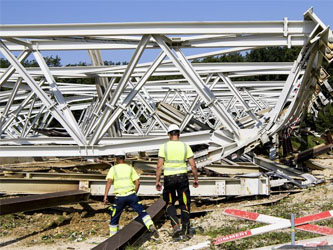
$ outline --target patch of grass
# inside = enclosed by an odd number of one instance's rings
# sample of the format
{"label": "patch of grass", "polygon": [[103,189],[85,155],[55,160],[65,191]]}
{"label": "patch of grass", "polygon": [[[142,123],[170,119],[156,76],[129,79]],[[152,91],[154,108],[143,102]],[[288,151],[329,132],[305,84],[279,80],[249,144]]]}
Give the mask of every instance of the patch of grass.
{"label": "patch of grass", "polygon": [[324,203],[320,206],[321,210],[324,211],[333,210],[333,201],[331,200],[328,201]]}
{"label": "patch of grass", "polygon": [[296,137],[291,137],[291,141],[292,147],[294,150],[299,150],[302,144],[302,140],[301,142],[300,138]]}
{"label": "patch of grass", "polygon": [[272,207],[262,207],[257,209],[256,212],[258,213],[270,215],[287,219],[290,219],[292,212],[297,217],[302,216],[304,209],[304,208],[308,206],[308,204],[304,202],[295,203],[294,202],[292,206],[288,206],[288,205],[291,201],[286,199],[286,201],[282,202],[279,203]]}
{"label": "patch of grass", "polygon": [[54,240],[52,235],[44,235],[40,237],[42,238],[41,239],[43,243],[47,244],[51,244],[55,242],[55,240]]}
{"label": "patch of grass", "polygon": [[83,232],[74,232],[70,235],[69,239],[70,241],[79,242],[86,240],[85,236]]}
{"label": "patch of grass", "polygon": [[301,136],[291,137],[291,143],[294,150],[298,150],[302,151],[313,147],[322,143],[325,143],[325,140],[319,137],[316,137],[312,135],[309,135],[305,136]]}
{"label": "patch of grass", "polygon": [[0,225],[1,231],[4,230],[8,230],[10,231],[15,228],[21,226],[22,223],[24,223],[24,218],[25,218],[24,214],[20,213],[16,214],[12,214],[6,215],[0,217]]}
{"label": "patch of grass", "polygon": [[[251,237],[237,241],[221,244],[219,249],[236,250],[243,250],[252,248],[256,248],[263,247],[268,245],[272,245],[290,242],[291,240],[291,236],[290,232],[269,232],[271,233],[267,233]],[[296,235],[296,240],[312,238],[317,236],[313,234],[305,232],[297,232]]]}
{"label": "patch of grass", "polygon": [[307,138],[308,149],[309,148],[311,148],[315,146],[320,144],[325,143],[325,140],[319,137],[316,137],[312,135],[309,135]]}
{"label": "patch of grass", "polygon": [[66,238],[65,237],[65,235],[61,233],[57,233],[54,237],[56,239]]}
{"label": "patch of grass", "polygon": [[[125,250],[144,250],[144,248],[143,247],[133,246],[126,246]],[[152,246],[152,249],[154,249],[154,246]]]}

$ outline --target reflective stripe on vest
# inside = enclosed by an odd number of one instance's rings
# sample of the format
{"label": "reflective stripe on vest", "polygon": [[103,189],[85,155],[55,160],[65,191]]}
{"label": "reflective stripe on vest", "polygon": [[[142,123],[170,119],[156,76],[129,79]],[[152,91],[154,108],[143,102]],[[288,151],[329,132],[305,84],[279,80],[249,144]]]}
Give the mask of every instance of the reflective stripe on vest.
{"label": "reflective stripe on vest", "polygon": [[169,171],[181,171],[179,170],[183,171],[187,171],[187,167],[170,167],[168,168],[164,168],[164,170]]}

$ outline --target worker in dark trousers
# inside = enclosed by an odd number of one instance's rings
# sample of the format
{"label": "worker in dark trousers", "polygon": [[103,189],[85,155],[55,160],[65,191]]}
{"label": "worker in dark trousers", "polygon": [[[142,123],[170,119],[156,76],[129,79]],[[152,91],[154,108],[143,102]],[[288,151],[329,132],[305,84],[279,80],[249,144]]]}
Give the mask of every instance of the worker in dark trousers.
{"label": "worker in dark trousers", "polygon": [[[168,131],[169,141],[161,146],[159,150],[157,167],[156,172],[156,188],[159,192],[162,188],[160,181],[163,167],[164,180],[163,198],[167,204],[166,210],[173,227],[173,237],[176,238],[182,235],[185,239],[190,238],[190,204],[191,202],[188,176],[187,171],[187,160],[191,167],[194,178],[193,187],[198,188],[198,174],[195,162],[193,158],[193,153],[191,149],[187,144],[182,142],[179,140],[180,130],[178,126],[174,124],[169,126]],[[182,229],[180,226],[176,211],[175,202],[178,199],[181,211],[181,217]]]}
{"label": "worker in dark trousers", "polygon": [[110,237],[117,233],[118,229],[119,219],[124,209],[128,204],[134,210],[138,213],[143,222],[149,231],[153,233],[155,237],[158,237],[158,233],[150,216],[144,209],[141,202],[136,194],[138,191],[140,184],[138,175],[133,167],[125,163],[125,151],[120,151],[115,154],[116,165],[113,166],[109,171],[106,178],[107,182],[105,187],[104,202],[106,204],[108,203],[108,199],[107,199],[110,188],[112,184],[114,185],[115,203],[110,207],[111,213],[111,219],[109,228],[110,230]]}

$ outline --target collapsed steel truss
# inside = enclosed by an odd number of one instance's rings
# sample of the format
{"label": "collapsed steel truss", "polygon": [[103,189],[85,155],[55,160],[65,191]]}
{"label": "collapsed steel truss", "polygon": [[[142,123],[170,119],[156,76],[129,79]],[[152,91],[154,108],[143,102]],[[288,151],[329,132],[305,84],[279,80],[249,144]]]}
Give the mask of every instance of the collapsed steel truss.
{"label": "collapsed steel truss", "polygon": [[[0,85],[3,89],[0,94],[0,156],[90,156],[108,155],[121,148],[131,152],[156,150],[167,139],[165,135],[167,126],[171,123],[179,124],[183,132],[182,139],[191,145],[203,144],[208,146],[195,154],[196,158],[206,163],[218,160],[235,152],[247,152],[259,143],[272,140],[277,132],[298,120],[308,107],[316,112],[313,102],[328,102],[322,93],[314,92],[317,83],[330,89],[326,72],[320,67],[324,58],[331,63],[333,56],[333,32],[309,9],[304,15],[304,21],[291,21],[286,18],[282,21],[242,22],[178,22],[144,23],[17,25],[0,25],[0,51],[11,64],[9,68],[0,70]],[[190,63],[195,59],[251,50],[271,46],[303,47],[295,62],[235,63]],[[48,67],[42,55],[43,51],[70,51],[87,50],[91,60],[91,66],[63,67]],[[128,65],[105,66],[100,50],[134,50]],[[286,77],[286,81],[245,81],[245,76],[280,75]],[[66,137],[44,136],[49,130],[54,118],[65,130],[58,132]],[[152,63],[139,63],[142,54],[149,50],[161,51]],[[95,85],[61,82],[62,78],[72,79],[95,78]],[[25,68],[21,63],[32,53],[39,66],[38,68]],[[183,53],[186,48],[194,52],[196,48],[208,48],[216,51],[187,56]],[[14,51],[21,51],[18,57],[14,56]],[[154,80],[153,76],[160,76],[160,80]],[[74,118],[73,112],[81,115]]]}

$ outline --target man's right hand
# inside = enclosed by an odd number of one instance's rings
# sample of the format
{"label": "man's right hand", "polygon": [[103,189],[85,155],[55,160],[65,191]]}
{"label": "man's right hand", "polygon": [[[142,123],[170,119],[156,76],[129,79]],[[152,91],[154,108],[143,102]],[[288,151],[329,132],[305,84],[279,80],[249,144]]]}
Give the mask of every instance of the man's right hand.
{"label": "man's right hand", "polygon": [[109,203],[107,197],[104,198],[104,203],[105,205]]}
{"label": "man's right hand", "polygon": [[162,186],[160,182],[156,182],[156,185],[155,186],[157,191],[161,191],[162,190]]}
{"label": "man's right hand", "polygon": [[197,188],[199,185],[198,180],[194,180],[193,185],[194,188]]}

